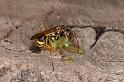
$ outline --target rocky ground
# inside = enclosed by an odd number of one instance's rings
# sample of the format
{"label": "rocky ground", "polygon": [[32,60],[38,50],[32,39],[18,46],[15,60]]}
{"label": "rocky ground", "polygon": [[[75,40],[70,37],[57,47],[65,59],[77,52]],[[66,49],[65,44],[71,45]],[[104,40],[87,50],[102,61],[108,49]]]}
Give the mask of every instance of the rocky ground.
{"label": "rocky ground", "polygon": [[[12,1],[6,0],[0,0],[0,82],[124,82],[124,23],[124,0],[36,0],[10,0]],[[49,29],[51,25],[60,25],[58,24],[69,25],[74,26],[73,30],[78,34],[78,39],[81,47],[86,50],[84,55],[79,56],[78,54],[74,54],[68,53],[75,56],[75,61],[72,63],[65,63],[61,61],[60,57],[59,52],[53,53],[57,56],[52,56],[55,58],[50,58],[49,51],[45,50],[41,50],[41,52],[37,52],[37,50],[32,48],[32,42],[30,39],[31,36],[40,30],[40,24],[48,29]],[[52,71],[53,67],[51,63],[52,59],[54,63],[54,71]]]}

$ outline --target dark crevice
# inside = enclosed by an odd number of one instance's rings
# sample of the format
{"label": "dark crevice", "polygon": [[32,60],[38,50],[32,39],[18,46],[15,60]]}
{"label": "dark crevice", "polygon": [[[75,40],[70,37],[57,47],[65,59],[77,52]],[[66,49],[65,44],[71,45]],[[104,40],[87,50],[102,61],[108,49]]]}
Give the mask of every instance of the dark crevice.
{"label": "dark crevice", "polygon": [[112,29],[107,29],[107,27],[99,26],[98,26],[93,25],[95,26],[91,25],[83,26],[85,25],[81,26],[75,25],[70,28],[78,27],[81,28],[86,28],[90,27],[94,29],[96,31],[96,35],[95,42],[90,46],[91,50],[95,45],[103,33],[110,31],[116,32],[120,32],[120,33],[124,34],[124,31],[123,31],[119,29],[114,28]]}
{"label": "dark crevice", "polygon": [[32,53],[40,53],[41,51],[42,50],[38,47],[33,45],[34,46],[30,46],[29,49]]}
{"label": "dark crevice", "polygon": [[119,32],[123,34],[124,34],[124,32],[118,29],[107,29],[107,27],[98,27],[100,26],[96,27],[91,26],[91,28],[92,28],[96,31],[96,35],[95,42],[90,46],[91,50],[95,45],[101,36],[106,32],[112,31],[115,32]]}
{"label": "dark crevice", "polygon": [[106,27],[96,27],[98,28],[94,28],[96,32],[96,36],[95,41],[90,47],[92,49],[97,42],[101,35],[106,32]]}

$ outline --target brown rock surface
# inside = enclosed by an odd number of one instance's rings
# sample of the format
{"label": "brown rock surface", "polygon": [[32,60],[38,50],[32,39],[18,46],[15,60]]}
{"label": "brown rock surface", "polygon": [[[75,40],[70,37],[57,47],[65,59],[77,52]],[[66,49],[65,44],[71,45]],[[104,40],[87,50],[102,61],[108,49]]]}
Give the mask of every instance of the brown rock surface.
{"label": "brown rock surface", "polygon": [[[124,0],[57,0],[17,0],[0,0],[0,82],[124,82],[124,23],[124,15],[123,17],[124,12],[123,8],[124,8]],[[32,51],[31,46],[32,46],[32,42],[30,39],[31,36],[40,30],[40,25],[44,25],[48,29],[52,25],[59,25],[57,24],[71,25],[76,28],[71,29],[78,34],[78,39],[81,47],[85,49],[85,54],[80,57],[78,54],[73,54],[76,60],[72,63],[65,63],[61,61],[59,53],[57,52],[53,53],[57,56],[52,56],[55,58],[51,58],[48,51],[42,50],[38,53]],[[54,60],[54,65],[55,71],[52,71],[53,66],[51,64],[51,60]]]}
{"label": "brown rock surface", "polygon": [[95,45],[91,51],[90,57],[91,55],[92,57],[92,63],[103,70],[108,72],[111,73],[121,75],[123,75],[124,71],[123,69],[124,65],[123,63],[124,61],[124,35],[122,33],[109,31],[109,32],[104,33],[99,39],[97,43]]}

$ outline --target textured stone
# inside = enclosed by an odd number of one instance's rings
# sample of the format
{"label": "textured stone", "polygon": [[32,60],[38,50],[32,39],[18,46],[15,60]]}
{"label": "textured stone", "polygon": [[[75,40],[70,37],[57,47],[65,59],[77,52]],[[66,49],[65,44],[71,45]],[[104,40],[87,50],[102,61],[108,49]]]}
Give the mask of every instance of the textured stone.
{"label": "textured stone", "polygon": [[0,40],[4,39],[5,37],[9,36],[12,31],[12,28],[7,24],[8,22],[7,17],[2,16],[4,17],[0,16]]}
{"label": "textured stone", "polygon": [[[27,82],[123,82],[124,80],[124,59],[123,61],[124,55],[124,35],[121,33],[124,33],[124,18],[123,14],[124,14],[123,6],[124,1],[120,0],[93,0],[95,1],[89,0],[51,0],[18,0],[20,1],[14,0],[9,1],[7,0],[0,0],[0,41],[1,39],[0,46],[0,82],[16,82],[20,81]],[[48,29],[50,25],[59,25],[57,24],[72,25],[76,25],[78,26],[72,29],[80,36],[77,37],[79,41],[81,47],[85,49],[86,53],[82,57],[78,58],[76,53],[74,54],[77,59],[76,61],[70,64],[68,63],[63,63],[60,58],[53,57],[52,59],[47,50],[42,50],[38,53],[34,53],[29,49],[32,44],[30,37],[41,29],[39,25],[44,25],[45,28]],[[100,27],[104,27],[108,30],[114,30],[105,33],[96,41],[96,36],[98,36],[93,28],[89,27],[85,28],[82,28],[82,24],[84,27],[85,25],[94,26],[94,25],[100,29]],[[13,25],[17,25],[21,20],[21,25],[15,27],[18,29],[14,29],[10,35],[7,33],[11,32],[11,26],[8,22],[7,16],[9,17]],[[55,71],[51,71],[53,67],[51,61],[53,60]],[[91,47],[93,48],[91,50],[90,46],[96,42],[97,43]],[[55,55],[61,55],[56,51]],[[117,30],[119,32],[113,32]]]}
{"label": "textured stone", "polygon": [[123,67],[124,63],[123,65],[124,59],[124,35],[122,33],[109,31],[109,32],[104,33],[100,38],[94,47],[91,52],[92,54],[91,53],[92,59],[92,63],[97,66],[104,70],[111,72],[117,72],[121,73],[119,72],[123,73],[124,71],[123,69],[124,65]]}

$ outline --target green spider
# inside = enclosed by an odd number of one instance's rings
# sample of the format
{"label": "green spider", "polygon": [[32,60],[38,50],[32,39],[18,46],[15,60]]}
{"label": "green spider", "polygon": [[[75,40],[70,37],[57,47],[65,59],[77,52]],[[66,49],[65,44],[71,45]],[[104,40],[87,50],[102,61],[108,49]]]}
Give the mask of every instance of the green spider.
{"label": "green spider", "polygon": [[[58,26],[56,26],[52,28],[47,30],[34,35],[31,37],[31,40],[34,40],[35,38],[35,45],[40,48],[46,49],[50,51],[50,55],[51,54],[57,50],[57,49],[61,49],[60,50],[61,57],[63,61],[72,61],[74,60],[70,57],[65,57],[64,53],[63,55],[63,50],[65,50],[69,52],[81,54],[84,54],[84,50],[83,49],[79,47],[79,44],[76,37],[76,34],[69,29],[62,25]],[[74,42],[70,39],[74,39],[75,38],[77,42],[75,46]]]}

